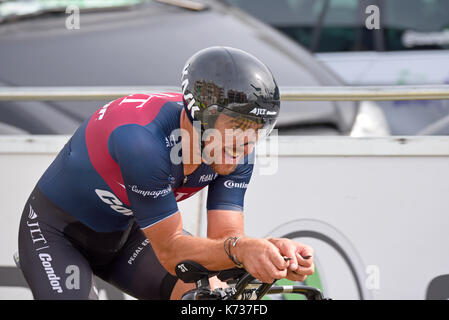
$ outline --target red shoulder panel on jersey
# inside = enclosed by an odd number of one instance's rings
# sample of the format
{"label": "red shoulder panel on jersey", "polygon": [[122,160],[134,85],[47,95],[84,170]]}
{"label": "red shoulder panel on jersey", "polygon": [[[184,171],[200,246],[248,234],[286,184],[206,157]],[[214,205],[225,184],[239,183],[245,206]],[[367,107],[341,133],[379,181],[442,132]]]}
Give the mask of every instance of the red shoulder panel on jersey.
{"label": "red shoulder panel on jersey", "polygon": [[149,95],[143,94],[136,94],[120,98],[105,105],[94,113],[89,120],[85,133],[85,137],[89,158],[94,168],[100,175],[118,198],[124,203],[129,206],[130,204],[127,196],[126,191],[123,187],[123,180],[119,166],[113,159],[110,154],[108,148],[108,140],[113,130],[122,125],[129,124],[133,124],[146,125],[154,119],[164,104],[169,101],[182,101],[182,95],[178,93],[162,93]]}

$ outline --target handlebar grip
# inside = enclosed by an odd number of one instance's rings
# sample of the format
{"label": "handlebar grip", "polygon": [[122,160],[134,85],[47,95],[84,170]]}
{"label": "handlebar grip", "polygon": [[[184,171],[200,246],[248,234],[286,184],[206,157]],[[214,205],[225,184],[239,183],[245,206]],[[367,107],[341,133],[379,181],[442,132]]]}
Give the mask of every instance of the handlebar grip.
{"label": "handlebar grip", "polygon": [[242,277],[247,272],[245,269],[239,268],[231,268],[233,269],[228,269],[220,271],[217,275],[217,277],[220,281],[224,281],[224,282],[232,280],[236,280]]}

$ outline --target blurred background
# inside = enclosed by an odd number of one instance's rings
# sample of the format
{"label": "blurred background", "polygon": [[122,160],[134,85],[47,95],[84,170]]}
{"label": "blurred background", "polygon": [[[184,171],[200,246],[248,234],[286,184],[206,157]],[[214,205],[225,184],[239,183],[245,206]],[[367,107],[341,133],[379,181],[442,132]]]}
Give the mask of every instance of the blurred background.
{"label": "blurred background", "polygon": [[[104,86],[163,85],[179,87],[180,71],[187,57],[202,48],[214,45],[226,45],[240,48],[257,56],[271,68],[280,86],[441,84],[449,83],[449,16],[449,2],[442,0],[396,0],[392,1],[338,0],[277,0],[153,1],[121,0],[82,1],[64,0],[4,1],[0,3],[0,86]],[[449,134],[449,126],[442,119],[449,115],[449,101],[345,102],[324,102],[285,102],[278,126],[280,134],[297,135],[342,135],[365,136],[435,134]],[[0,134],[32,134],[73,133],[77,126],[104,102],[0,102]],[[365,9],[370,4],[378,5],[381,13],[381,29],[369,31],[364,24],[367,16]],[[65,27],[69,15],[65,9],[70,5],[76,5],[81,11],[80,29],[72,30]]]}
{"label": "blurred background", "polygon": [[[180,88],[180,74],[186,59],[199,50],[214,45],[237,47],[256,56],[269,66],[280,87],[387,85],[434,85],[449,84],[449,0],[128,0],[0,0],[0,87],[161,86]],[[306,284],[318,286],[333,298],[354,299],[449,298],[448,258],[440,255],[448,239],[445,230],[449,227],[447,193],[449,144],[445,137],[449,134],[449,100],[410,100],[403,101],[283,101],[277,128],[282,139],[278,174],[268,178],[256,176],[247,197],[249,233],[259,236],[276,235],[309,240],[317,249],[317,273]],[[37,180],[66,140],[84,120],[108,101],[0,101],[0,165],[5,183],[0,192],[6,201],[4,232],[0,233],[0,299],[31,297],[19,270],[13,265],[12,254],[16,245],[16,227],[25,200]],[[414,273],[405,273],[410,258],[422,247],[433,247],[423,255],[435,264],[418,279]],[[374,4],[380,11],[380,29],[368,29],[366,8]],[[205,213],[203,209],[185,221],[200,235],[204,235]],[[264,183],[271,183],[277,200],[261,207],[260,192],[266,192]],[[107,298],[124,298],[121,293],[104,283],[99,283]],[[196,212],[206,197],[199,196],[186,205],[186,211]],[[393,243],[379,243],[380,234],[393,239]],[[80,20],[73,19],[73,15],[79,8]],[[285,294],[277,298],[288,299],[293,298]]]}

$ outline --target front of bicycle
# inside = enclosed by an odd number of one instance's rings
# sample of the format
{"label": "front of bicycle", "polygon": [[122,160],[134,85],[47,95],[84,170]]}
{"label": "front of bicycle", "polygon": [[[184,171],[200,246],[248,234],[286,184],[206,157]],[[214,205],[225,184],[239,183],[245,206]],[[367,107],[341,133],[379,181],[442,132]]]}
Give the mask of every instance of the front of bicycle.
{"label": "front of bicycle", "polygon": [[[185,293],[182,298],[184,300],[261,300],[264,296],[272,294],[289,293],[304,295],[307,300],[327,300],[319,289],[309,286],[299,285],[279,286],[274,283],[263,283],[255,278],[244,269],[236,268],[220,271],[211,271],[193,261],[187,260],[179,263],[176,268],[176,273],[179,279],[186,283],[196,283],[196,288]],[[228,284],[228,288],[217,288],[213,290],[209,286],[209,277],[215,276],[222,281]]]}

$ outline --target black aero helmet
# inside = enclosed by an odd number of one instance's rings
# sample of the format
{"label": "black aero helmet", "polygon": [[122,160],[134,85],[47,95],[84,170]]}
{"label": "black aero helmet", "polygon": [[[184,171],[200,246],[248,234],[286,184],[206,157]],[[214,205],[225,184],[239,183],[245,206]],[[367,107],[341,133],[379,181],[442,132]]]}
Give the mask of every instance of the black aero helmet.
{"label": "black aero helmet", "polygon": [[241,128],[248,127],[252,128],[263,129],[259,135],[259,140],[270,133],[274,126],[278,117],[280,109],[280,102],[279,89],[271,72],[262,62],[245,51],[228,47],[211,47],[202,50],[193,55],[187,62],[181,76],[184,107],[187,115],[191,122],[200,121],[202,130],[213,128],[216,121],[221,114],[234,118]]}

